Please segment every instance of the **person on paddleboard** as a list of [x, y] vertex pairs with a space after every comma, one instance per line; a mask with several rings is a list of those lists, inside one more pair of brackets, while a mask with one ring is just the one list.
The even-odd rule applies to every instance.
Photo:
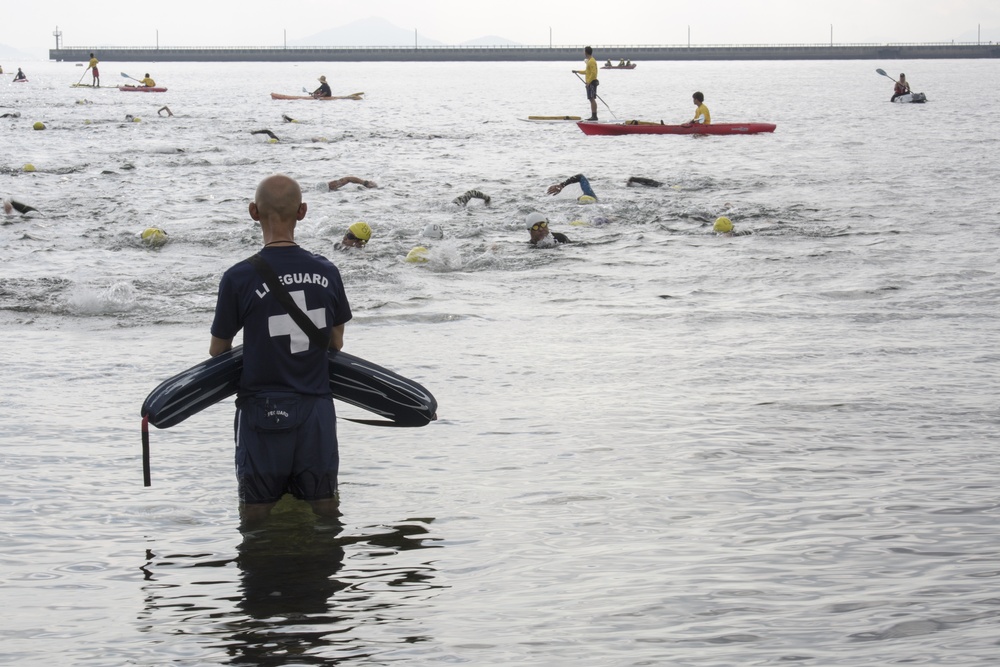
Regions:
[[578, 198], [578, 202], [585, 204], [589, 204], [593, 203], [597, 200], [597, 196], [590, 185], [588, 179], [582, 174], [577, 174], [560, 183], [549, 186], [547, 190], [547, 195], [557, 195], [561, 193], [566, 186], [576, 183], [579, 183], [581, 189], [583, 194]]
[[534, 212], [527, 215], [525, 219], [525, 226], [530, 235], [529, 245], [540, 247], [552, 247], [556, 245], [573, 242], [564, 234], [550, 231], [547, 218], [539, 212]]
[[14, 77], [14, 81], [26, 80], [27, 78], [20, 67], [19, 67], [17, 72]]
[[90, 53], [90, 57], [88, 67], [92, 74], [92, 86], [96, 87], [100, 87], [100, 76], [98, 66], [99, 61], [94, 55], [94, 53]]
[[332, 97], [332, 90], [327, 81], [325, 75], [321, 75], [318, 80], [320, 81], [320, 85], [311, 95], [316, 98]]
[[369, 189], [374, 188], [378, 188], [377, 184], [373, 181], [359, 178], [354, 176], [346, 176], [329, 182], [328, 183], [328, 189], [331, 191], [335, 191], [348, 184], [356, 184]]
[[372, 231], [369, 225], [361, 220], [350, 225], [342, 240], [334, 245], [334, 248], [338, 250], [345, 250], [355, 248], [365, 248], [372, 235]]
[[904, 73], [900, 73], [899, 78], [894, 87], [894, 92], [891, 98], [891, 101], [895, 101], [899, 97], [903, 95], [909, 94], [911, 90]]
[[152, 88], [156, 86], [155, 81], [151, 78], [149, 73], [147, 72], [144, 77], [140, 82], [143, 86]]
[[[210, 354], [213, 358], [231, 349], [235, 334], [243, 330], [243, 367], [239, 386], [235, 424], [236, 446], [236, 468], [242, 525], [249, 526], [262, 522], [284, 493], [309, 502], [316, 514], [329, 517], [338, 516], [337, 495], [339, 456], [335, 412], [329, 380], [329, 351], [343, 349], [345, 324], [353, 317], [339, 270], [328, 258], [304, 250], [294, 240], [295, 225], [308, 212], [298, 182], [280, 173], [262, 180], [248, 209], [251, 219], [260, 223], [264, 244], [259, 254], [232, 267], [222, 275], [211, 333]], [[294, 303], [318, 330], [309, 336], [289, 313]], [[316, 345], [315, 338], [322, 338], [326, 345]]]
[[596, 61], [593, 56], [593, 51], [591, 46], [585, 46], [585, 70], [572, 70], [577, 74], [584, 74], [587, 99], [589, 100], [591, 109], [591, 117], [586, 120], [590, 121], [597, 121], [597, 87], [599, 83], [597, 76], [598, 69]]
[[692, 124], [698, 124], [711, 125], [711, 116], [708, 108], [704, 103], [704, 95], [700, 92], [696, 92], [691, 96], [696, 108], [694, 116], [685, 126], [689, 126]]

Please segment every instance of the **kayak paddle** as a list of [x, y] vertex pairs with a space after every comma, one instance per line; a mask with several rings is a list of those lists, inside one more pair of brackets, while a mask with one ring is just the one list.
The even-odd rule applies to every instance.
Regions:
[[120, 73], [122, 77], [130, 79], [137, 82], [142, 83], [140, 80], [134, 78], [123, 72], [120, 72]]

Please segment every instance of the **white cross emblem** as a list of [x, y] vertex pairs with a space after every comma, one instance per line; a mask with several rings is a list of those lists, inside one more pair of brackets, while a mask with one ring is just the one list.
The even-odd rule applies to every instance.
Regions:
[[[290, 336], [290, 350], [292, 354], [308, 351], [310, 344], [309, 338], [288, 314], [269, 316], [268, 321], [269, 333], [271, 337]], [[326, 325], [326, 312], [324, 308], [308, 310], [304, 291], [289, 292], [295, 303], [309, 318], [321, 331]]]

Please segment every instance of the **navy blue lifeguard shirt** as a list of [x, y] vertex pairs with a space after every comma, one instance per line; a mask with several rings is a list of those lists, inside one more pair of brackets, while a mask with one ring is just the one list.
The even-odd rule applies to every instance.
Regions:
[[[230, 339], [243, 329], [244, 361], [239, 396], [267, 392], [291, 392], [308, 395], [330, 396], [328, 350], [312, 343], [270, 291], [262, 276], [244, 260], [227, 270], [221, 280], [211, 334], [219, 339]], [[299, 307], [328, 338], [333, 328], [349, 321], [352, 315], [339, 271], [328, 259], [295, 246], [264, 248], [261, 254]]]

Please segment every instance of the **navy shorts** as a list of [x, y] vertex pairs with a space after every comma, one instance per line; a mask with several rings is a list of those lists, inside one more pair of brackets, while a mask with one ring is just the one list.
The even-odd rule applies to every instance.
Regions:
[[599, 81], [595, 79], [591, 83], [587, 84], [586, 89], [587, 99], [592, 100], [596, 99], [597, 95], [597, 86], [599, 85]]
[[267, 393], [239, 399], [235, 421], [236, 454], [235, 459], [240, 503], [275, 503], [286, 493], [307, 501], [331, 498], [336, 495], [339, 461], [335, 409], [331, 398], [287, 393]]

